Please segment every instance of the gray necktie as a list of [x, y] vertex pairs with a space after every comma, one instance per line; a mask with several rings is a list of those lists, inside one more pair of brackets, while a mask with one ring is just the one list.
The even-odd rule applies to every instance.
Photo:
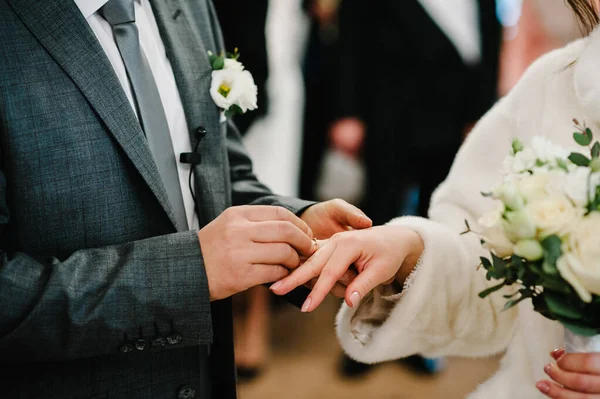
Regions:
[[116, 42], [132, 86], [141, 125], [144, 131], [166, 191], [178, 224], [178, 229], [188, 229], [187, 220], [177, 168], [177, 161], [174, 153], [166, 117], [155, 81], [149, 64], [141, 48], [138, 31], [135, 21], [134, 0], [110, 0], [100, 10], [101, 14], [112, 27]]

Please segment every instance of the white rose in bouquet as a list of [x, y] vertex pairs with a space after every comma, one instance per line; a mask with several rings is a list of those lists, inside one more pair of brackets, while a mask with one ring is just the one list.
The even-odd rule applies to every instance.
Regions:
[[592, 212], [582, 219], [574, 226], [567, 242], [567, 247], [563, 256], [557, 264], [561, 276], [571, 284], [585, 302], [589, 302], [591, 299], [590, 293], [600, 295], [600, 212]]
[[506, 220], [504, 227], [507, 236], [515, 242], [521, 240], [535, 238], [537, 231], [536, 225], [527, 211], [528, 210], [521, 210], [516, 212], [507, 212], [505, 215]]
[[495, 198], [501, 200], [503, 204], [511, 210], [516, 211], [521, 209], [525, 206], [525, 202], [523, 196], [519, 191], [516, 184], [513, 182], [504, 182], [495, 188], [492, 194]]
[[548, 187], [549, 177], [548, 173], [539, 173], [523, 177], [518, 183], [518, 190], [528, 203], [539, 199], [544, 197], [548, 195]]
[[513, 254], [514, 245], [507, 237], [502, 226], [498, 225], [497, 226], [489, 227], [484, 230], [481, 235], [483, 242], [483, 247], [489, 250], [494, 252], [497, 257], [504, 258], [510, 256]]
[[571, 201], [564, 195], [553, 195], [528, 204], [527, 209], [534, 223], [540, 231], [543, 236], [557, 235], [562, 236], [567, 235], [572, 228], [572, 224], [578, 220], [583, 214], [584, 210], [580, 208], [575, 207]]

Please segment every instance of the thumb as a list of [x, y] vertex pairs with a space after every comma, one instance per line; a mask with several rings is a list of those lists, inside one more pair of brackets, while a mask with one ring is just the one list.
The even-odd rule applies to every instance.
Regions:
[[335, 201], [333, 204], [334, 208], [331, 216], [341, 225], [355, 229], [363, 229], [371, 227], [373, 223], [371, 219], [364, 214], [360, 209], [353, 205], [352, 205], [345, 201], [340, 199]]
[[345, 301], [348, 306], [355, 308], [366, 295], [378, 286], [390, 280], [388, 275], [384, 275], [384, 269], [373, 267], [369, 267], [357, 276], [347, 288], [345, 294]]

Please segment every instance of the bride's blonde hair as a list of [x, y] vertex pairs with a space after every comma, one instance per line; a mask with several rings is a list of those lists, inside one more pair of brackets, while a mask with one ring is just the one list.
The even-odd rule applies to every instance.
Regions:
[[565, 0], [568, 4], [573, 10], [584, 32], [587, 33], [591, 32], [598, 24], [600, 20], [598, 16], [597, 5], [597, 0]]

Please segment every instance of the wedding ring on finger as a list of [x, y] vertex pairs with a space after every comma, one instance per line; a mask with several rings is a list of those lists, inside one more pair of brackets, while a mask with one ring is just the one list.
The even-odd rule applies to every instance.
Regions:
[[319, 248], [319, 243], [317, 239], [315, 238], [312, 239], [313, 245], [313, 253], [317, 251]]

